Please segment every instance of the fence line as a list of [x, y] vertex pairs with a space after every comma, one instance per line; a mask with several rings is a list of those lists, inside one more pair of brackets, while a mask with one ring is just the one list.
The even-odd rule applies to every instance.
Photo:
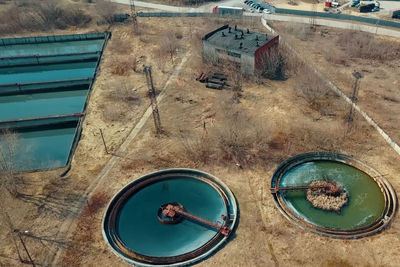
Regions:
[[[400, 23], [398, 22], [373, 18], [369, 18], [344, 14], [338, 14], [318, 12], [299, 10], [277, 8], [270, 6], [270, 10], [274, 13], [278, 14], [295, 15], [309, 17], [315, 17], [328, 18], [342, 20], [355, 21], [370, 24], [377, 26], [384, 26], [398, 28], [400, 29]], [[204, 12], [139, 12], [138, 15], [140, 17], [201, 17], [218, 16], [217, 14]]]
[[318, 12], [301, 10], [284, 9], [280, 8], [275, 8], [275, 13], [280, 14], [297, 15], [301, 16], [314, 17], [331, 18], [332, 19], [347, 20], [361, 22], [378, 26], [387, 26], [389, 27], [400, 28], [400, 23], [398, 22], [373, 18], [369, 18], [365, 17], [349, 15], [345, 14], [338, 14]]

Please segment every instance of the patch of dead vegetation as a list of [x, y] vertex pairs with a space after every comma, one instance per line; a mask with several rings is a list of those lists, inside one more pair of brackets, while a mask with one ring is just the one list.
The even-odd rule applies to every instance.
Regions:
[[94, 245], [93, 247], [95, 231], [96, 231], [100, 228], [101, 222], [101, 216], [97, 213], [106, 205], [109, 200], [108, 195], [104, 192], [96, 192], [87, 203], [87, 204], [83, 210], [76, 227], [75, 234], [72, 235], [73, 239], [66, 250], [65, 255], [63, 259], [63, 266], [82, 266], [82, 260], [86, 253], [86, 251], [90, 246], [91, 250], [95, 250]]
[[0, 13], [0, 34], [6, 34], [27, 32], [40, 31], [45, 31], [53, 29], [64, 29], [71, 26], [78, 27], [85, 27], [91, 20], [91, 16], [86, 13], [83, 8], [75, 5], [62, 5], [56, 1], [44, 0], [45, 1], [14, 2], [4, 8]]
[[340, 33], [337, 40], [337, 44], [342, 47], [348, 57], [386, 61], [389, 60], [394, 60], [400, 58], [400, 47], [398, 42], [383, 39], [372, 34], [363, 32], [355, 31], [345, 31]]

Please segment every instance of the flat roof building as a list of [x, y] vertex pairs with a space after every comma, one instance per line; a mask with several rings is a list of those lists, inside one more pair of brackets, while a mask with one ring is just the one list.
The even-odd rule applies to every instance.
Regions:
[[268, 59], [268, 55], [272, 49], [278, 46], [279, 42], [279, 35], [263, 34], [237, 28], [236, 26], [232, 28], [228, 25], [225, 25], [209, 33], [203, 37], [203, 56], [205, 60], [212, 62], [217, 62], [223, 60], [227, 60], [238, 63], [242, 72], [248, 74], [254, 74], [261, 70], [264, 62]]

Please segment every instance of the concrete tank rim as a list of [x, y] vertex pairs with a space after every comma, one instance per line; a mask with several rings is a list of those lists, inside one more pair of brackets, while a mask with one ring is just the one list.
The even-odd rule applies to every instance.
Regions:
[[[271, 187], [275, 186], [278, 179], [280, 179], [284, 173], [296, 166], [306, 162], [322, 160], [325, 161], [334, 161], [346, 164], [365, 173], [378, 184], [385, 198], [385, 210], [381, 217], [376, 221], [370, 225], [349, 231], [337, 231], [327, 228], [318, 226], [300, 219], [294, 212], [289, 213], [285, 210], [294, 210], [282, 207], [278, 194], [270, 192], [273, 196], [276, 205], [281, 214], [292, 223], [298, 226], [304, 230], [324, 236], [343, 239], [354, 239], [361, 238], [379, 233], [389, 226], [396, 214], [398, 209], [398, 202], [397, 195], [391, 184], [375, 169], [363, 162], [350, 156], [344, 154], [331, 152], [309, 152], [296, 155], [289, 158], [282, 162], [275, 170], [270, 182]], [[362, 232], [363, 228], [368, 228], [366, 232]]]
[[[116, 249], [111, 245], [109, 239], [105, 230], [106, 228], [107, 218], [108, 212], [115, 201], [128, 188], [150, 177], [160, 174], [179, 172], [190, 172], [199, 174], [207, 178], [212, 178], [223, 190], [227, 195], [233, 211], [233, 219], [229, 227], [233, 231], [236, 226], [238, 218], [238, 208], [237, 201], [234, 195], [227, 185], [221, 180], [217, 177], [209, 173], [195, 169], [187, 168], [170, 168], [166, 169], [163, 169], [148, 173], [137, 178], [127, 184], [115, 193], [111, 199], [107, 204], [106, 211], [103, 215], [102, 222], [102, 235], [108, 246], [114, 254], [130, 264], [137, 266], [147, 267], [155, 265], [134, 260], [123, 255]], [[224, 236], [224, 237], [211, 248], [202, 254], [194, 258], [181, 262], [174, 263], [170, 264], [165, 264], [162, 266], [184, 266], [195, 263], [207, 258], [220, 249], [225, 242], [229, 239], [231, 235]]]

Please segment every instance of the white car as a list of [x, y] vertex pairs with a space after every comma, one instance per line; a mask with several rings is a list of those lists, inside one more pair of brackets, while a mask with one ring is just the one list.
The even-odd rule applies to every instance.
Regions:
[[264, 8], [263, 13], [267, 14], [271, 14], [271, 11], [269, 9], [265, 9]]
[[248, 12], [253, 13], [254, 13], [254, 9], [252, 8], [251, 7], [248, 11]]

